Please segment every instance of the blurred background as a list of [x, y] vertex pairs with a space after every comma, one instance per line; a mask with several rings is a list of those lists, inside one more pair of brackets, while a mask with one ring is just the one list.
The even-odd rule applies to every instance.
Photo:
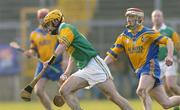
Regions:
[[[18, 53], [9, 47], [9, 42], [14, 41], [18, 42], [22, 47], [27, 49], [29, 44], [29, 36], [31, 31], [35, 29], [38, 25], [38, 21], [36, 19], [36, 11], [41, 8], [58, 9], [62, 10], [64, 14], [66, 22], [73, 24], [87, 37], [103, 58], [105, 57], [106, 53], [113, 43], [118, 35], [121, 33], [126, 23], [126, 19], [124, 15], [127, 8], [136, 7], [144, 10], [145, 14], [145, 26], [152, 27], [151, 18], [151, 12], [155, 9], [161, 9], [164, 13], [165, 20], [166, 24], [172, 27], [180, 34], [180, 10], [178, 9], [180, 5], [180, 0], [114, 0], [0, 0], [0, 101], [12, 101], [17, 102], [21, 101], [19, 94], [21, 89], [32, 80], [34, 73], [36, 64], [36, 60], [28, 59], [19, 53]], [[119, 92], [123, 96], [129, 99], [137, 99], [135, 92], [137, 85], [137, 81], [133, 73], [128, 65], [127, 58], [122, 54], [121, 54], [118, 62], [112, 65], [111, 70], [114, 77], [114, 81]], [[94, 88], [90, 91], [84, 90], [78, 92], [78, 96], [82, 99], [104, 99], [104, 96], [100, 93], [98, 89]], [[51, 97], [52, 97], [57, 93], [58, 89], [56, 83], [49, 82], [46, 88]], [[32, 100], [37, 101], [37, 99], [34, 95]]]

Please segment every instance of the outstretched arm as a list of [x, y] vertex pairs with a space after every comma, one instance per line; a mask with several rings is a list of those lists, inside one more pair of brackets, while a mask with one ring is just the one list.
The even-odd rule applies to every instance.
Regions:
[[27, 49], [29, 50], [25, 50], [23, 53], [26, 57], [30, 58], [36, 55], [36, 53], [34, 49]]
[[173, 59], [174, 45], [173, 41], [169, 38], [165, 36], [160, 36], [162, 35], [158, 32], [156, 33], [155, 33], [150, 36], [154, 43], [155, 40], [158, 44], [162, 44], [166, 45], [168, 51], [167, 56], [165, 60], [165, 62], [167, 66], [171, 66], [173, 63]]
[[106, 63], [108, 65], [112, 63], [116, 60], [117, 60], [119, 54], [123, 51], [124, 51], [123, 40], [123, 36], [120, 35], [119, 38], [118, 36], [115, 42], [108, 52], [107, 51], [107, 55], [104, 60]]

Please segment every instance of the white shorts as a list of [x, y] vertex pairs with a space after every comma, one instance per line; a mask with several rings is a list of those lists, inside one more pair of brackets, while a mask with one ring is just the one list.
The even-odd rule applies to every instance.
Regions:
[[165, 63], [165, 61], [161, 61], [159, 62], [161, 71], [161, 78], [163, 78], [165, 76], [176, 76], [177, 75], [177, 71], [178, 67], [176, 60], [175, 61], [174, 59], [173, 64], [172, 66], [167, 66]]
[[76, 76], [84, 79], [87, 81], [88, 81], [89, 85], [88, 87], [85, 87], [89, 89], [90, 88], [97, 84], [97, 83], [104, 82], [108, 79], [113, 79], [109, 69], [107, 65], [105, 63], [103, 59], [98, 56], [97, 56], [93, 58], [89, 61], [89, 62], [87, 66], [80, 70], [79, 70], [73, 74], [72, 75], [72, 76]]

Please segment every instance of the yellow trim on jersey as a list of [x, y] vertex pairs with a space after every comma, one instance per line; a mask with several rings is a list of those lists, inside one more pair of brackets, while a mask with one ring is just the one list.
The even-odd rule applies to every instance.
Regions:
[[161, 44], [165, 45], [169, 42], [168, 41], [170, 38], [166, 36], [163, 36], [159, 41], [158, 43], [157, 41], [157, 44]]
[[64, 43], [65, 44], [68, 49], [74, 39], [74, 35], [72, 31], [70, 31], [72, 30], [68, 28], [64, 28], [60, 30], [60, 34], [58, 38], [60, 42]]
[[117, 58], [116, 58], [109, 52], [107, 52], [107, 55], [111, 57], [113, 60], [117, 60]]
[[177, 32], [173, 32], [172, 37], [172, 41], [175, 43], [180, 42], [179, 35], [178, 36]]
[[173, 32], [172, 36], [172, 40], [174, 43], [175, 48], [179, 51], [180, 51], [180, 43], [179, 34], [178, 36], [177, 32]]

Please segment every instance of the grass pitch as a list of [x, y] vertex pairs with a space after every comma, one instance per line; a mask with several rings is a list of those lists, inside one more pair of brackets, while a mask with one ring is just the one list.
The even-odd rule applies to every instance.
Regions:
[[[36, 101], [30, 102], [23, 102], [19, 101], [21, 102], [0, 102], [0, 110], [44, 110], [44, 109], [40, 103], [41, 102]], [[116, 105], [111, 102], [107, 100], [81, 100], [81, 105], [84, 110], [120, 110]], [[134, 109], [135, 110], [143, 110], [142, 105], [139, 100], [130, 100], [130, 103]], [[153, 110], [163, 110], [161, 106], [155, 102], [153, 102]], [[64, 107], [58, 108], [54, 106], [53, 105], [54, 109], [55, 110], [70, 110], [70, 108], [66, 105], [62, 106]], [[171, 110], [173, 109], [168, 109]]]

